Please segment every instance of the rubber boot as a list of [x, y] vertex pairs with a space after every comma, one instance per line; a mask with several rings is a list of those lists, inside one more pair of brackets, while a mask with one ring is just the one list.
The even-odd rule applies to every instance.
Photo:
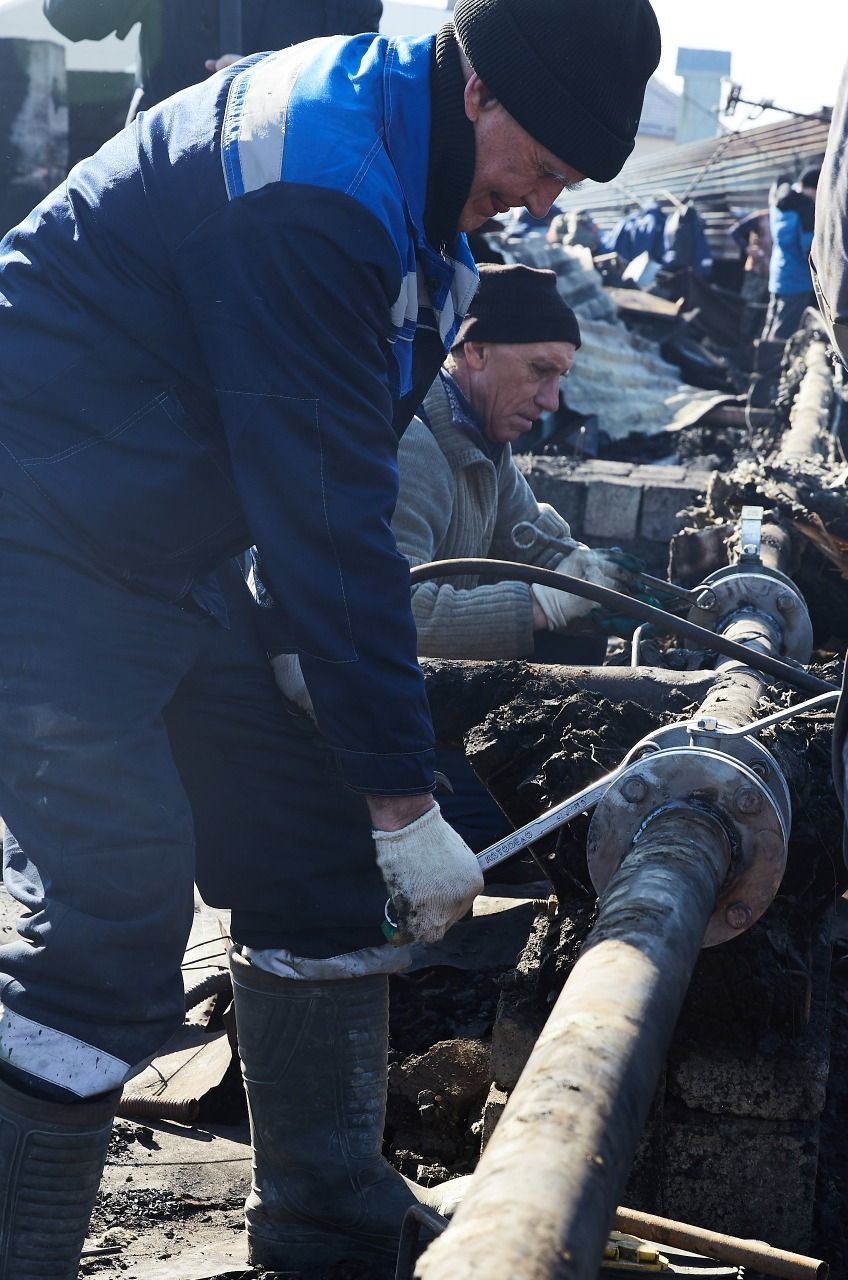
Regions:
[[0, 1280], [77, 1280], [79, 1261], [104, 1166], [120, 1089], [92, 1100], [64, 1104], [36, 1099], [0, 1081]]
[[271, 1270], [308, 1272], [344, 1260], [366, 1262], [379, 1273], [393, 1278], [402, 1219], [416, 1198], [412, 1189], [381, 1155], [386, 1103], [388, 1026], [388, 979], [382, 976], [319, 982], [283, 979], [254, 967], [233, 951], [231, 958], [239, 1048], [249, 1107], [253, 1150], [253, 1186], [246, 1207], [249, 1262]]

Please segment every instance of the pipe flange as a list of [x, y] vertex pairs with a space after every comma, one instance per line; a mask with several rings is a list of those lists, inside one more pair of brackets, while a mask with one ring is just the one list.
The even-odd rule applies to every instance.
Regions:
[[716, 945], [742, 933], [765, 912], [777, 892], [786, 866], [788, 829], [770, 788], [750, 767], [726, 754], [701, 747], [680, 746], [654, 752], [631, 764], [607, 790], [592, 818], [587, 839], [587, 861], [592, 883], [600, 896], [647, 821], [670, 804], [689, 803], [715, 812], [729, 833], [734, 847], [730, 870], [720, 892], [704, 938], [704, 947]]
[[733, 733], [727, 737], [723, 736], [723, 730], [731, 731], [733, 727], [716, 720], [710, 723], [709, 728], [703, 728], [698, 720], [665, 726], [652, 732], [636, 748], [634, 754], [638, 760], [640, 747], [655, 751], [673, 747], [690, 746], [705, 747], [731, 756], [751, 769], [768, 787], [781, 815], [785, 831], [790, 832], [792, 818], [791, 796], [784, 775], [772, 754], [757, 738]]
[[711, 575], [696, 591], [697, 602], [688, 613], [688, 620], [715, 633], [734, 615], [746, 609], [766, 614], [778, 621], [782, 631], [781, 655], [803, 663], [809, 662], [813, 644], [813, 631], [806, 603], [790, 579], [776, 571], [745, 572], [734, 568]]

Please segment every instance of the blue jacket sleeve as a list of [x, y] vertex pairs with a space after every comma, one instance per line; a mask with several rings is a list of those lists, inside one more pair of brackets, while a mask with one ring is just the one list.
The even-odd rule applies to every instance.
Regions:
[[286, 651], [298, 652], [321, 728], [336, 753], [345, 782], [356, 790], [381, 794], [413, 794], [433, 789], [433, 733], [416, 647], [407, 560], [398, 553], [390, 525], [399, 486], [387, 369], [391, 304], [400, 287], [400, 266], [390, 240], [376, 218], [350, 197], [314, 188], [276, 184], [233, 201], [208, 219], [176, 251], [178, 275], [214, 382], [240, 499], [287, 637]]

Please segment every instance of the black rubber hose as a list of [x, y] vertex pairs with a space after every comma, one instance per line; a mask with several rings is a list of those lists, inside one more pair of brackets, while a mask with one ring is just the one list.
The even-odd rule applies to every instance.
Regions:
[[551, 587], [598, 603], [614, 614], [623, 614], [643, 622], [651, 622], [665, 633], [673, 633], [698, 642], [700, 646], [741, 662], [747, 666], [804, 691], [816, 693], [838, 690], [836, 686], [822, 680], [803, 669], [753, 650], [670, 613], [619, 592], [560, 572], [524, 564], [479, 558], [466, 558], [433, 562], [416, 566], [409, 573], [413, 584], [434, 579], [458, 576], [475, 576], [519, 581]]

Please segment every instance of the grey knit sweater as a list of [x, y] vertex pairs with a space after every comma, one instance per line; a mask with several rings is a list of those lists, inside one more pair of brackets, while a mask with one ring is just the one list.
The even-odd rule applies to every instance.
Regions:
[[[402, 437], [399, 449], [400, 493], [393, 524], [398, 547], [412, 565], [456, 557], [489, 557], [555, 567], [563, 553], [539, 543], [527, 552], [518, 550], [511, 541], [512, 528], [521, 521], [532, 521], [544, 537], [569, 537], [569, 527], [551, 506], [538, 504], [506, 445], [496, 465], [454, 425], [448, 395], [439, 377], [423, 402], [430, 428], [415, 417]], [[478, 585], [478, 578], [455, 578], [418, 584], [413, 589], [413, 610], [418, 633], [418, 651], [422, 656], [475, 659], [511, 658], [529, 655], [533, 650], [532, 602], [529, 585], [515, 581]]]

